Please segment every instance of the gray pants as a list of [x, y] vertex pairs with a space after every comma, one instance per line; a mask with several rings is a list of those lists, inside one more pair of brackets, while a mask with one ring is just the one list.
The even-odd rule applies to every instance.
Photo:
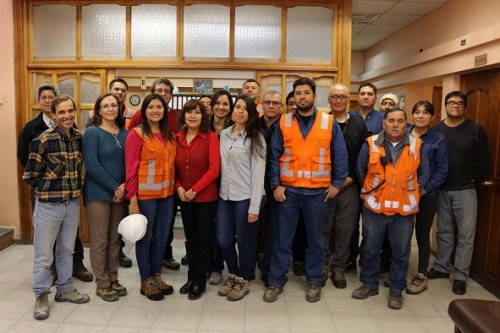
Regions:
[[434, 269], [441, 272], [448, 272], [450, 259], [454, 245], [454, 232], [455, 224], [457, 227], [457, 243], [454, 261], [454, 268], [453, 279], [466, 281], [469, 274], [473, 251], [476, 228], [477, 216], [477, 198], [475, 189], [465, 189], [467, 190], [448, 191], [440, 190], [439, 195], [438, 222], [437, 240], [438, 244], [438, 250], [437, 257], [434, 263]]
[[325, 241], [326, 255], [331, 255], [331, 272], [344, 272], [349, 255], [351, 238], [359, 218], [359, 203], [360, 205], [358, 185], [352, 184], [343, 190], [334, 198], [328, 201], [327, 221], [325, 225]]

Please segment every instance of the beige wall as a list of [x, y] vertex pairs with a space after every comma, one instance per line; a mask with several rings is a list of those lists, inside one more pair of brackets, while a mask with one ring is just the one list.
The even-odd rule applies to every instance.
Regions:
[[20, 225], [18, 197], [16, 148], [17, 144], [15, 117], [16, 108], [15, 101], [14, 54], [13, 9], [12, 4], [14, 0], [0, 0], [0, 44], [2, 48], [0, 55], [0, 93], [2, 101], [0, 105], [0, 115], [2, 120], [0, 123], [0, 156], [2, 156], [2, 161], [0, 164], [0, 227], [14, 227], [16, 230], [15, 235], [16, 239], [20, 237], [19, 229]]

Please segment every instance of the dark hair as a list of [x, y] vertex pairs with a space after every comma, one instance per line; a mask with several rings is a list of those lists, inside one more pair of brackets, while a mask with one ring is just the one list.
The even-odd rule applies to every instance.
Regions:
[[51, 90], [54, 94], [54, 96], [57, 96], [58, 94], [58, 90], [54, 85], [50, 84], [44, 84], [38, 87], [38, 98], [40, 98], [41, 93], [46, 90]]
[[178, 128], [182, 129], [185, 124], [185, 116], [186, 112], [194, 110], [198, 107], [201, 113], [202, 117], [200, 127], [201, 132], [207, 132], [210, 130], [211, 126], [209, 117], [208, 117], [206, 108], [202, 102], [196, 99], [190, 99], [184, 104], [182, 108], [179, 112], [177, 120]]
[[292, 91], [288, 93], [286, 97], [286, 103], [288, 104], [289, 99], [294, 98], [294, 92]]
[[76, 104], [73, 98], [70, 96], [66, 94], [61, 94], [63, 95], [56, 96], [51, 105], [51, 113], [54, 114], [56, 113], [56, 107], [61, 103], [69, 100], [72, 102], [74, 110], [76, 111]]
[[260, 156], [264, 158], [266, 157], [266, 150], [264, 149], [263, 138], [260, 133], [259, 114], [257, 110], [256, 104], [252, 98], [246, 95], [239, 95], [235, 101], [235, 105], [239, 100], [243, 100], [246, 104], [246, 108], [248, 115], [248, 119], [245, 125], [245, 130], [247, 135], [245, 140], [250, 139], [250, 151], [252, 155], [255, 152]]
[[316, 83], [310, 78], [304, 77], [302, 77], [298, 79], [293, 83], [293, 92], [295, 92], [297, 86], [302, 85], [309, 85], [314, 95], [316, 92]]
[[151, 93], [155, 93], [156, 87], [159, 84], [164, 84], [170, 87], [170, 93], [173, 93], [174, 87], [174, 85], [169, 79], [165, 78], [159, 78], [152, 83], [151, 89]]
[[399, 111], [403, 112], [405, 121], [407, 120], [407, 115], [405, 111], [400, 108], [397, 107], [391, 108], [385, 111], [383, 120], [387, 119], [389, 114], [395, 112]]
[[[99, 114], [100, 106], [100, 105], [103, 99], [109, 97], [113, 97], [116, 101], [118, 106], [120, 106], [120, 104], [117, 97], [112, 93], [105, 93], [107, 94], [100, 95], [97, 99], [94, 105], [94, 114], [92, 118], [87, 125], [88, 126], [94, 125], [98, 126], [102, 124], [102, 117], [100, 113]], [[119, 107], [118, 109], [118, 114], [115, 120], [115, 124], [120, 128], [123, 128], [125, 125], [125, 121], [121, 111]]]
[[[225, 90], [220, 90], [213, 94], [211, 101], [212, 112], [218, 99], [223, 95], [227, 97], [229, 102], [230, 110], [228, 114], [225, 119], [225, 128], [229, 126], [231, 123], [232, 114], [234, 106], [233, 98], [232, 97], [230, 93]], [[216, 113], [213, 113], [212, 118], [212, 120], [215, 114]]]
[[204, 94], [202, 95], [197, 99], [200, 100], [204, 98], [206, 98], [210, 99], [210, 101], [212, 100], [212, 96], [211, 96], [207, 94]]
[[434, 115], [435, 113], [435, 111], [433, 106], [429, 101], [425, 100], [421, 100], [416, 103], [415, 104], [412, 109], [412, 114], [414, 114], [417, 110], [418, 107], [423, 106], [424, 106], [426, 112], [427, 111], [429, 114]]
[[246, 83], [253, 83], [251, 82], [257, 83], [258, 87], [260, 87], [260, 84], [257, 80], [253, 79], [248, 79], [243, 83], [243, 87]]
[[358, 95], [359, 93], [363, 87], [368, 87], [372, 88], [373, 91], [376, 96], [377, 94], [377, 89], [375, 85], [369, 82], [364, 82], [366, 83], [363, 83], [359, 86], [358, 91]]
[[172, 133], [168, 127], [168, 108], [166, 103], [162, 97], [159, 94], [153, 93], [146, 96], [142, 104], [141, 109], [141, 116], [142, 130], [144, 137], [149, 138], [153, 136], [152, 130], [146, 115], [149, 104], [154, 100], [159, 100], [164, 108], [164, 113], [162, 118], [159, 123], [160, 129], [162, 135], [165, 140], [173, 140], [174, 138]]
[[452, 97], [460, 97], [464, 102], [464, 106], [467, 107], [467, 97], [463, 92], [459, 91], [453, 91], [449, 93], [448, 93], [445, 98], [445, 104], [447, 104], [449, 99]]
[[118, 82], [119, 83], [121, 83], [125, 85], [127, 90], [128, 90], [128, 85], [126, 81], [124, 79], [120, 78], [116, 78], [112, 80], [111, 80], [109, 84], [109, 89], [111, 90], [114, 84]]

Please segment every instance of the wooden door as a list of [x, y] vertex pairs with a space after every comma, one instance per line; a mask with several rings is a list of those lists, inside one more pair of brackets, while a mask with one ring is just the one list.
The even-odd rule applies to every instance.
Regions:
[[478, 189], [478, 217], [474, 253], [471, 268], [471, 276], [489, 291], [500, 297], [500, 222], [500, 218], [497, 210], [500, 205], [500, 111], [500, 69], [476, 73], [463, 76], [461, 80], [461, 88], [468, 96], [467, 116], [482, 125], [486, 132], [489, 142], [491, 157], [491, 177], [481, 184]]

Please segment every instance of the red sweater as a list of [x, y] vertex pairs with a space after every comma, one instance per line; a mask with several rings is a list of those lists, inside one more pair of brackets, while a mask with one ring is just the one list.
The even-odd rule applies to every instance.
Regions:
[[[177, 126], [177, 124], [178, 110], [170, 108], [168, 110], [168, 127], [174, 134], [180, 131]], [[129, 131], [135, 127], [141, 125], [141, 109], [138, 109], [133, 115], [130, 119], [130, 121], [128, 124], [127, 128]]]
[[176, 134], [177, 142], [177, 153], [175, 163], [175, 169], [176, 189], [182, 187], [187, 191], [192, 188], [196, 195], [192, 202], [210, 202], [218, 199], [218, 187], [216, 181], [220, 172], [220, 147], [219, 140], [216, 134], [210, 131], [205, 133], [198, 131], [197, 135], [188, 146], [186, 138], [186, 128], [180, 132]]

